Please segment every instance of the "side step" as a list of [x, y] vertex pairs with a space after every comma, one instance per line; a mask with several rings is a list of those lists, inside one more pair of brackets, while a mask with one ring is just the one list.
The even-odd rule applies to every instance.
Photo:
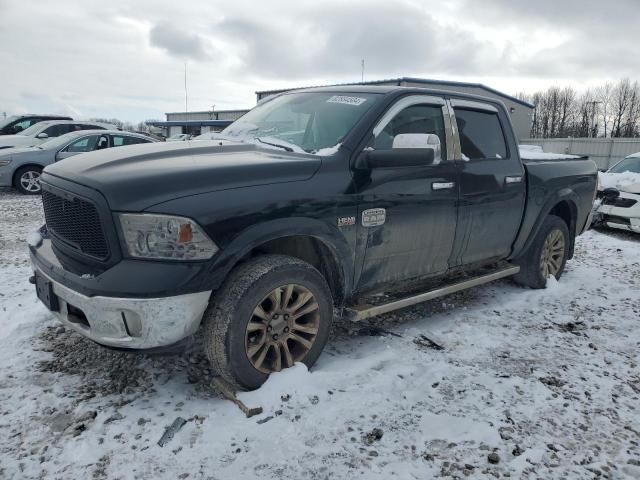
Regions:
[[382, 314], [417, 304], [453, 293], [464, 290], [496, 280], [514, 275], [520, 271], [520, 266], [509, 266], [485, 275], [476, 276], [463, 281], [444, 286], [439, 288], [407, 297], [384, 304], [373, 306], [364, 305], [345, 308], [345, 317], [352, 321], [361, 321]]

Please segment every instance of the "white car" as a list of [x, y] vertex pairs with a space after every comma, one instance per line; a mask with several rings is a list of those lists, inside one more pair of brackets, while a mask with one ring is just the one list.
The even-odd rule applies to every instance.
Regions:
[[599, 198], [606, 189], [616, 189], [620, 195], [614, 194], [602, 197], [600, 203], [595, 205], [596, 211], [600, 222], [610, 227], [640, 233], [640, 152], [627, 157], [604, 173], [599, 173]]
[[56, 120], [52, 121], [45, 121], [37, 123], [14, 135], [4, 135], [0, 137], [0, 149], [22, 147], [30, 147], [38, 145], [46, 141], [51, 138], [56, 137], [72, 132], [82, 130], [113, 129], [115, 126], [100, 123], [92, 122], [61, 120]]

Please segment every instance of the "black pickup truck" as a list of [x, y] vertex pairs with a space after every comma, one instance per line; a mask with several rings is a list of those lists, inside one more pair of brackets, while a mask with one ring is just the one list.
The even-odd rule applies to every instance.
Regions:
[[334, 315], [356, 321], [507, 276], [530, 288], [543, 288], [550, 276], [560, 277], [574, 250], [574, 238], [587, 228], [596, 188], [596, 165], [588, 159], [522, 162], [506, 108], [496, 100], [450, 92], [396, 87], [345, 87], [301, 90], [280, 95], [262, 103], [226, 129], [214, 140], [131, 146], [80, 155], [47, 167], [41, 178], [46, 224], [30, 247], [38, 298], [68, 326], [104, 346], [143, 350], [178, 345], [195, 334], [203, 335], [205, 348], [215, 371], [238, 388], [256, 388], [271, 374], [301, 361], [312, 366], [324, 347]]

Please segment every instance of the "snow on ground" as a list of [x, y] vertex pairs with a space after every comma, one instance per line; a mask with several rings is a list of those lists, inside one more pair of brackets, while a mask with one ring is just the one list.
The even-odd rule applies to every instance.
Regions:
[[[106, 350], [61, 327], [38, 301], [27, 279], [30, 274], [24, 239], [41, 221], [39, 199], [0, 192], [0, 479], [56, 478], [225, 479], [257, 478], [364, 479], [492, 478], [543, 479], [640, 479], [640, 336], [638, 329], [640, 310], [640, 237], [607, 231], [587, 233], [578, 239], [576, 255], [560, 282], [543, 291], [525, 290], [505, 280], [393, 314], [363, 325], [337, 322], [327, 349], [310, 373], [302, 364], [272, 377], [260, 390], [239, 395], [251, 407], [262, 405], [265, 413], [249, 419], [209, 387], [210, 371], [198, 346], [180, 356], [150, 357]], [[179, 416], [188, 421], [162, 449], [156, 444], [165, 430]], [[446, 349], [435, 350], [421, 335], [436, 337]]]

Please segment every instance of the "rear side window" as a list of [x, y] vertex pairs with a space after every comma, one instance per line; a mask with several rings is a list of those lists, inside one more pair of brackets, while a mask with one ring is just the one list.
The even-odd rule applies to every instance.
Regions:
[[507, 149], [504, 134], [497, 113], [473, 110], [461, 108], [455, 108], [455, 115], [460, 138], [461, 148], [463, 159], [475, 160], [480, 159], [507, 158]]

